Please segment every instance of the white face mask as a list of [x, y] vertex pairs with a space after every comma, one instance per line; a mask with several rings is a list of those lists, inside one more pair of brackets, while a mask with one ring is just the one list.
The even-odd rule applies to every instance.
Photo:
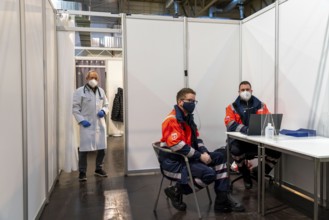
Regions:
[[245, 101], [248, 101], [251, 97], [251, 92], [249, 91], [242, 91], [244, 92], [240, 92], [240, 98]]
[[95, 88], [97, 86], [98, 82], [97, 80], [93, 79], [91, 80], [89, 80], [88, 83], [92, 88]]

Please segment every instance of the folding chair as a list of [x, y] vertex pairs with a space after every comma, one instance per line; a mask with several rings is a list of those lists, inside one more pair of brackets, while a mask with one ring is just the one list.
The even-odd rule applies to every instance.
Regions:
[[[164, 151], [164, 152], [178, 155], [184, 158], [184, 161], [186, 165], [188, 171], [190, 184], [193, 191], [194, 198], [198, 214], [199, 219], [203, 218], [202, 217], [200, 211], [198, 200], [196, 194], [195, 186], [193, 180], [190, 167], [188, 158], [185, 156], [181, 154], [175, 152], [169, 149], [160, 147], [160, 142], [154, 142], [152, 145], [159, 162], [159, 155], [160, 151]], [[162, 178], [161, 181], [160, 186], [157, 197], [155, 202], [154, 209], [153, 211], [156, 212], [156, 210], [160, 194], [162, 188], [162, 184], [164, 179], [165, 178], [171, 181], [172, 183], [173, 179], [172, 178], [165, 175], [160, 164], [160, 169], [162, 174]], [[208, 186], [206, 186], [207, 192], [209, 199], [211, 205], [212, 202]]]

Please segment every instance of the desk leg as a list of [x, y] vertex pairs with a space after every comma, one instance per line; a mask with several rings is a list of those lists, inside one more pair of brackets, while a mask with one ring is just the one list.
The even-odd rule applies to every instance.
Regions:
[[325, 163], [326, 177], [325, 181], [326, 185], [325, 183], [326, 189], [326, 208], [328, 211], [329, 207], [329, 180], [328, 182], [329, 178], [329, 163], [327, 162]]
[[318, 176], [320, 164], [319, 159], [316, 159], [315, 157], [314, 162], [314, 218], [312, 219], [317, 220], [318, 218]]
[[261, 182], [262, 166], [262, 158], [261, 160], [262, 155], [261, 151], [261, 147], [262, 146], [258, 145], [258, 195], [257, 193], [258, 199], [258, 213], [261, 213]]
[[324, 193], [323, 178], [324, 163], [321, 163], [319, 164], [320, 168], [320, 173], [319, 177], [320, 179], [319, 181], [320, 187], [319, 191], [320, 189], [320, 201], [319, 201], [321, 206], [324, 206], [324, 196], [323, 198]]
[[265, 148], [263, 147], [261, 147], [262, 167], [261, 173], [262, 181], [261, 180], [262, 188], [261, 186], [262, 190], [262, 194], [261, 192], [262, 198], [262, 214], [264, 217], [265, 213]]
[[278, 171], [279, 173], [278, 178], [279, 186], [281, 189], [282, 185], [282, 175], [283, 171], [282, 173], [283, 169], [283, 164], [282, 155], [280, 159], [279, 157], [279, 171]]

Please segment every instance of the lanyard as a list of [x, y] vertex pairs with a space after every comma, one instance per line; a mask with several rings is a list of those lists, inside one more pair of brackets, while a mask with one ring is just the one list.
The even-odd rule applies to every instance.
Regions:
[[[102, 98], [99, 88], [97, 86], [97, 90], [100, 98], [101, 100]], [[83, 89], [84, 94], [85, 94], [85, 90], [88, 89], [88, 90], [90, 89], [86, 87], [88, 86], [86, 84]]]

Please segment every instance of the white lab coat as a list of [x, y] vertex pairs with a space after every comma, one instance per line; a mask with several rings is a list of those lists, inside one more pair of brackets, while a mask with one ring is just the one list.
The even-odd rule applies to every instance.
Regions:
[[106, 114], [109, 112], [108, 101], [104, 91], [102, 88], [98, 88], [95, 93], [87, 86], [82, 86], [75, 91], [73, 95], [73, 114], [77, 122], [79, 123], [84, 120], [86, 120], [92, 125], [86, 128], [79, 124], [80, 130], [80, 142], [79, 151], [92, 151], [99, 150], [107, 148], [106, 127], [105, 118], [98, 118], [97, 113], [102, 109]]

